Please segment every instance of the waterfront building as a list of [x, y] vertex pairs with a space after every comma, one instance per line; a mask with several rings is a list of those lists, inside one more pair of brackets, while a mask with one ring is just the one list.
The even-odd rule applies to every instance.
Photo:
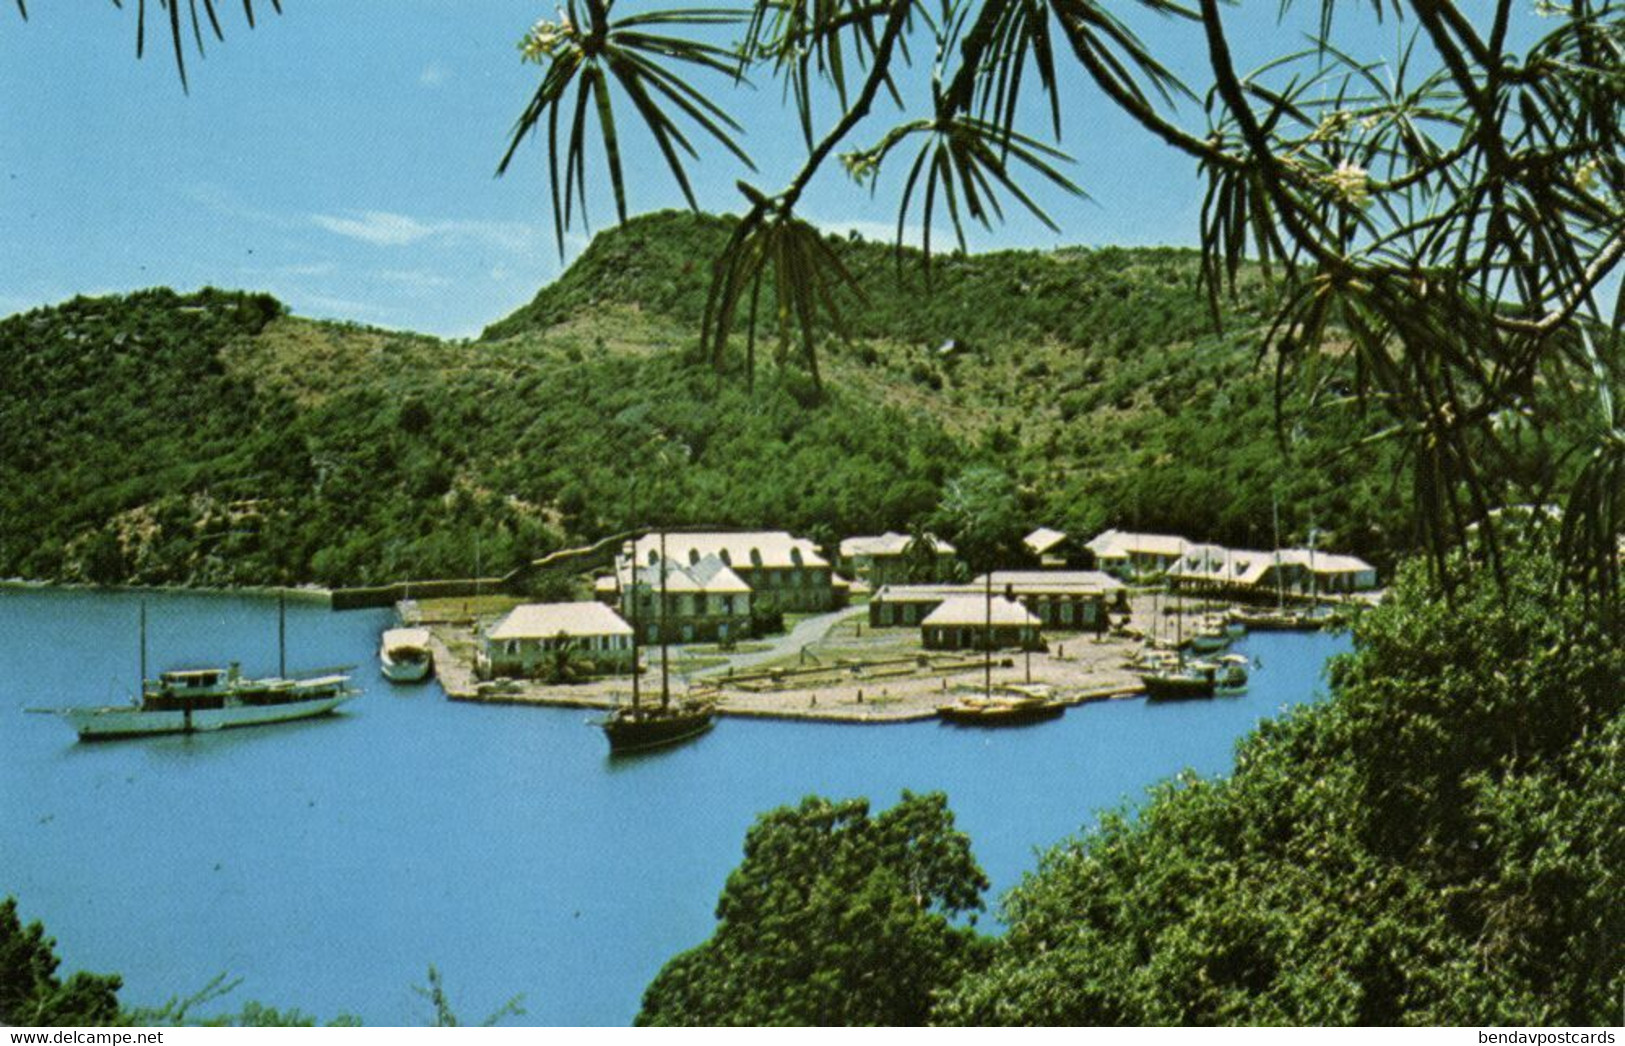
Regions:
[[1166, 573], [1179, 563], [1191, 543], [1181, 536], [1130, 532], [1108, 529], [1087, 542], [1087, 547], [1093, 554], [1098, 568], [1125, 580]]
[[[1094, 571], [999, 571], [992, 574], [992, 590], [1001, 597], [1019, 603], [1045, 627], [1071, 631], [1093, 631], [1105, 629], [1109, 610], [1126, 608], [1126, 588], [1114, 578]], [[911, 627], [923, 622], [947, 600], [961, 597], [986, 599], [988, 576], [983, 575], [972, 582], [953, 584], [883, 586], [870, 597], [869, 618], [872, 627]]]
[[617, 576], [599, 580], [599, 592], [610, 594], [628, 620], [636, 621], [646, 643], [660, 642], [663, 621], [666, 642], [734, 641], [751, 635], [753, 589], [717, 555], [707, 555], [688, 565], [673, 560], [639, 565], [635, 589], [632, 583], [631, 560], [623, 560]]
[[575, 654], [575, 664], [582, 670], [592, 674], [628, 671], [632, 665], [632, 628], [614, 609], [596, 601], [523, 605], [517, 606], [486, 632], [477, 667], [482, 676], [509, 676], [529, 678], [548, 671], [558, 660], [560, 647], [567, 647]]
[[891, 532], [879, 535], [853, 537], [842, 540], [839, 551], [841, 566], [852, 576], [867, 583], [873, 588], [895, 583], [947, 581], [954, 573], [956, 550], [953, 545], [930, 534], [921, 536], [930, 548], [929, 566], [922, 570], [924, 555], [910, 547], [914, 540], [911, 535]]
[[[752, 605], [761, 612], [824, 611], [837, 607], [845, 597], [846, 587], [838, 583], [833, 569], [812, 541], [781, 531], [722, 531], [686, 532], [669, 531], [663, 535], [668, 560], [679, 565], [693, 566], [713, 555], [749, 587]], [[641, 571], [661, 561], [662, 533], [652, 532], [624, 546], [620, 560], [635, 554]]]
[[990, 599], [984, 595], [955, 595], [946, 599], [921, 621], [922, 644], [925, 648], [942, 650], [1011, 648], [1036, 649], [1042, 646], [1042, 622], [1021, 604], [1000, 596]]

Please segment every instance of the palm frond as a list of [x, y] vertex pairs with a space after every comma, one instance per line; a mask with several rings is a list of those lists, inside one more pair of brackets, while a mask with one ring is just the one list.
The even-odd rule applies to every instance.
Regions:
[[[508, 145], [497, 166], [498, 176], [507, 173], [521, 143], [539, 130], [545, 116], [549, 185], [558, 250], [563, 257], [565, 232], [571, 227], [578, 205], [584, 217], [587, 204], [587, 114], [595, 118], [619, 222], [628, 216], [625, 167], [611, 87], [618, 88], [653, 140], [690, 208], [698, 208], [686, 166], [700, 155], [677, 120], [684, 119], [753, 170], [749, 156], [735, 140], [741, 126], [704, 94], [667, 65], [684, 66], [731, 76], [736, 73], [736, 54], [713, 44], [648, 30], [665, 27], [705, 27], [737, 23], [739, 12], [713, 8], [658, 10], [613, 20], [608, 0], [584, 0], [585, 13], [577, 0], [572, 0], [557, 22], [538, 21], [519, 44], [523, 59], [546, 66], [540, 83], [516, 121]], [[559, 117], [574, 90], [575, 99], [560, 175]]]
[[742, 319], [746, 334], [746, 378], [753, 384], [756, 366], [755, 349], [764, 289], [768, 292], [780, 367], [789, 361], [793, 348], [816, 386], [822, 388], [815, 339], [825, 322], [843, 339], [847, 334], [839, 297], [844, 293], [864, 299], [862, 287], [816, 228], [784, 211], [743, 182], [740, 187], [755, 206], [738, 224], [715, 265], [702, 324], [701, 342], [717, 366], [724, 366], [729, 341]]

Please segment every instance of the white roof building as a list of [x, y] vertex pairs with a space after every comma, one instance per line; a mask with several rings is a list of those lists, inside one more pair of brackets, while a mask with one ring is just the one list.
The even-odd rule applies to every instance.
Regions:
[[977, 626], [1008, 627], [1041, 627], [1042, 621], [1019, 603], [997, 595], [990, 601], [984, 596], [951, 596], [920, 622], [923, 627], [958, 627]]
[[1137, 556], [1172, 560], [1180, 558], [1192, 543], [1181, 536], [1130, 532], [1108, 529], [1089, 541], [1086, 546], [1101, 560], [1123, 560]]
[[[992, 572], [991, 583], [996, 590], [1013, 589], [1019, 592], [1043, 592], [1051, 590], [1115, 592], [1126, 587], [1118, 579], [1098, 571], [1044, 570], [1006, 570]], [[990, 577], [985, 574], [977, 577], [971, 584], [977, 586], [986, 586]]]
[[[841, 541], [840, 556], [844, 559], [851, 560], [860, 557], [869, 557], [902, 555], [913, 539], [911, 535], [891, 532], [880, 535], [852, 537]], [[957, 551], [953, 545], [928, 533], [925, 537], [930, 543], [933, 549], [938, 555], [952, 555]]]
[[515, 607], [488, 632], [488, 638], [495, 641], [537, 639], [551, 639], [562, 634], [570, 638], [600, 636], [632, 636], [632, 628], [614, 609], [598, 601], [562, 603], [526, 604]]
[[[664, 535], [667, 557], [675, 563], [694, 565], [708, 556], [715, 556], [727, 567], [740, 569], [822, 567], [830, 566], [812, 541], [781, 531], [744, 531], [740, 532], [669, 532]], [[662, 535], [657, 532], [648, 534], [629, 545], [642, 567], [659, 561]]]
[[1064, 532], [1046, 527], [1039, 527], [1026, 536], [1023, 540], [1024, 545], [1036, 556], [1042, 556], [1047, 553], [1066, 540], [1067, 536]]

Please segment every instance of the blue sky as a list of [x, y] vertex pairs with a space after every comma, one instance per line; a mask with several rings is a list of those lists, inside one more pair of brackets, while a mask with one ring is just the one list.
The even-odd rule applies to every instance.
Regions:
[[[524, 302], [561, 270], [546, 197], [544, 152], [527, 146], [506, 178], [492, 176], [514, 120], [540, 73], [519, 61], [516, 45], [525, 28], [555, 5], [498, 0], [285, 1], [282, 17], [269, 13], [249, 32], [235, 3], [221, 5], [227, 36], [200, 61], [189, 51], [190, 95], [182, 93], [164, 37], [149, 35], [147, 57], [134, 60], [135, 12], [88, 0], [32, 0], [27, 24], [8, 1], [0, 13], [0, 315], [67, 298], [163, 284], [183, 288], [212, 285], [269, 290], [302, 314], [465, 337]], [[1068, 77], [1062, 146], [1078, 158], [1069, 172], [1092, 199], [1042, 196], [1063, 231], [1059, 237], [1024, 216], [971, 240], [973, 248], [1075, 244], [1195, 244], [1201, 187], [1192, 162], [1151, 139], [1075, 79]], [[776, 190], [799, 162], [803, 146], [770, 81], [752, 91], [713, 78], [714, 96], [746, 124], [745, 144], [762, 168], [753, 183]], [[801, 211], [822, 225], [882, 236], [895, 219], [885, 182], [874, 200], [831, 163], [805, 196]], [[1276, 0], [1251, 0], [1228, 15], [1243, 66], [1298, 45], [1301, 35], [1275, 25]], [[1187, 25], [1142, 19], [1143, 35], [1200, 91], [1203, 64], [1200, 36]], [[633, 134], [632, 212], [682, 204], [651, 145]], [[738, 210], [734, 180], [749, 173], [718, 149], [691, 171], [703, 208]], [[1398, 31], [1393, 25], [1358, 30], [1366, 53], [1393, 53]], [[889, 126], [890, 111], [881, 111], [851, 144], [869, 144]], [[613, 216], [606, 183], [592, 201], [596, 229]], [[1027, 129], [1042, 132], [1048, 119], [1036, 109]], [[1185, 124], [1200, 127], [1200, 113], [1187, 104]]]

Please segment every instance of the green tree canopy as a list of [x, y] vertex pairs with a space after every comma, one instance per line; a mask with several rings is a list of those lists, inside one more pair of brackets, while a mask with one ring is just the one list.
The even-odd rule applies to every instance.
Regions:
[[953, 983], [977, 959], [979, 938], [952, 918], [980, 910], [987, 881], [941, 794], [905, 794], [896, 806], [872, 818], [867, 800], [831, 801], [815, 797], [762, 815], [746, 836], [744, 861], [730, 876], [717, 905], [718, 928], [707, 942], [670, 960], [646, 990], [639, 1025], [916, 1025], [924, 1022], [934, 993]]
[[30, 1026], [65, 1025], [105, 1025], [117, 1022], [120, 1014], [117, 992], [123, 983], [118, 975], [100, 975], [77, 971], [64, 982], [56, 974], [61, 961], [55, 952], [55, 940], [46, 936], [43, 925], [37, 921], [25, 926], [20, 919], [15, 898], [8, 897], [0, 902], [0, 1024]]
[[1578, 596], [1560, 593], [1551, 559], [1519, 556], [1504, 594], [1481, 570], [1458, 601], [1439, 600], [1421, 569], [1406, 571], [1391, 599], [1356, 626], [1357, 650], [1334, 668], [1332, 700], [1268, 723], [1241, 745], [1231, 779], [1183, 777], [1160, 788], [1139, 814], [1108, 817], [1098, 828], [1053, 849], [1004, 903], [1008, 929], [989, 968], [966, 977], [933, 1016], [938, 1022], [979, 1024], [1600, 1024], [1614, 1020], [1625, 979], [1625, 832], [1625, 701], [1619, 685], [1625, 658]]

